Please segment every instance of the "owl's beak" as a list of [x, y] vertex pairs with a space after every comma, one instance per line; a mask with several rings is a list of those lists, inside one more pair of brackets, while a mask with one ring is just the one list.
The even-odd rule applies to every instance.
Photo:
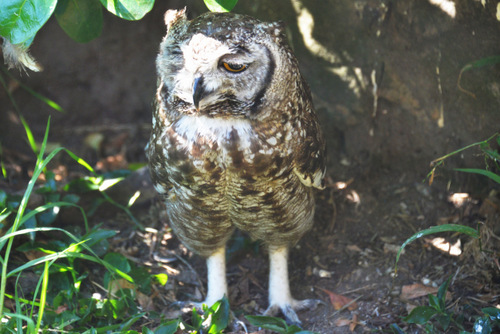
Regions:
[[193, 85], [193, 102], [195, 107], [198, 112], [199, 110], [199, 105], [201, 100], [208, 95], [208, 93], [205, 88], [203, 82], [203, 76], [199, 76], [195, 78]]

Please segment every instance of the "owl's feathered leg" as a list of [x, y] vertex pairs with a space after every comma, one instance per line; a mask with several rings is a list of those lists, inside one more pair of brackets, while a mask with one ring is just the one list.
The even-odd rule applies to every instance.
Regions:
[[292, 298], [289, 285], [288, 270], [288, 247], [273, 248], [271, 247], [269, 251], [270, 265], [269, 290], [269, 306], [263, 315], [270, 316], [274, 316], [281, 310], [288, 323], [300, 325], [300, 321], [295, 311], [306, 309], [314, 309], [321, 301], [311, 299], [303, 300], [296, 300]]
[[218, 249], [211, 255], [206, 259], [208, 273], [207, 277], [208, 282], [207, 287], [207, 295], [205, 300], [203, 303], [210, 307], [216, 302], [224, 297], [227, 293], [226, 271], [225, 246]]

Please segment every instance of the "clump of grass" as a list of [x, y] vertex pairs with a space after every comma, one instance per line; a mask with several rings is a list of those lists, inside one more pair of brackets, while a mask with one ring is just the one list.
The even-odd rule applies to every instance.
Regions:
[[[35, 333], [39, 332], [46, 309], [46, 303], [48, 295], [49, 277], [55, 273], [70, 273], [74, 290], [65, 292], [70, 297], [79, 290], [79, 286], [85, 277], [75, 270], [75, 261], [80, 260], [91, 261], [102, 265], [111, 273], [129, 281], [133, 282], [132, 277], [117, 268], [107, 261], [101, 260], [91, 247], [99, 242], [114, 235], [113, 231], [98, 231], [89, 229], [86, 215], [82, 208], [73, 202], [67, 201], [57, 201], [49, 202], [31, 211], [27, 210], [27, 205], [39, 177], [53, 157], [62, 151], [66, 153], [81, 165], [92, 171], [89, 165], [70, 151], [62, 147], [57, 148], [45, 157], [45, 151], [48, 137], [50, 122], [49, 120], [46, 130], [37, 158], [33, 174], [19, 203], [10, 200], [3, 190], [0, 195], [0, 222], [4, 223], [11, 214], [16, 214], [12, 224], [0, 239], [0, 250], [2, 254], [0, 258], [1, 271], [0, 286], [0, 318], [2, 322], [0, 326], [10, 330], [23, 328], [25, 322], [29, 333]], [[31, 247], [41, 251], [44, 255], [29, 261], [13, 269], [9, 269], [10, 259], [13, 249], [14, 240], [24, 235], [34, 240], [34, 234], [59, 232], [66, 236], [65, 242], [59, 242], [55, 248], [53, 244], [36, 244]], [[37, 226], [32, 223], [35, 216], [53, 219], [54, 213], [63, 207], [75, 207], [79, 209], [84, 220], [86, 234], [80, 238], [63, 229], [49, 226]], [[15, 296], [9, 295], [6, 290], [8, 279], [17, 275], [17, 281], [21, 277], [21, 273], [27, 269], [40, 272], [40, 277], [34, 293], [32, 301], [21, 299], [18, 294], [18, 286], [16, 283]], [[17, 308], [15, 313], [5, 311], [5, 298], [13, 299]], [[36, 318], [36, 324], [32, 319]], [[67, 261], [61, 263], [63, 259]]]
[[[467, 332], [463, 327], [460, 317], [447, 310], [445, 297], [450, 282], [450, 278], [439, 287], [437, 296], [429, 295], [429, 306], [419, 306], [412, 310], [408, 316], [403, 318], [403, 321], [409, 324], [416, 324], [422, 326], [426, 333], [440, 333], [449, 329], [451, 325], [458, 329], [461, 334], [471, 333], [484, 334], [493, 333], [493, 329], [500, 329], [500, 309], [492, 307], [482, 309], [483, 314], [476, 317], [472, 332]], [[500, 171], [500, 154], [491, 147], [491, 142], [496, 141], [496, 144], [500, 146], [500, 134], [496, 133], [484, 141], [474, 143], [464, 147], [437, 159], [431, 162], [432, 169], [427, 176], [431, 185], [435, 175], [436, 169], [440, 166], [450, 157], [471, 148], [479, 147], [484, 157], [486, 167], [484, 169], [474, 168], [457, 168], [456, 171], [481, 175], [486, 177], [500, 185], [500, 176], [497, 171]], [[481, 224], [478, 224], [477, 229], [458, 224], [444, 224], [446, 225], [433, 226], [427, 229], [419, 231], [406, 240], [400, 248], [397, 254], [395, 264], [395, 272], [397, 272], [397, 265], [403, 249], [410, 243], [426, 235], [443, 232], [450, 232], [464, 234], [479, 240], [479, 247], [481, 251], [491, 253], [491, 251], [482, 249], [481, 238]], [[394, 333], [403, 333], [405, 332], [394, 323], [391, 327]]]
[[[471, 332], [464, 330], [463, 317], [448, 310], [446, 302], [446, 294], [451, 280], [451, 276], [439, 287], [437, 295], [428, 294], [428, 305], [420, 306], [415, 307], [407, 316], [402, 318], [403, 322], [410, 324], [415, 324], [422, 328], [425, 333], [442, 333], [451, 331], [462, 334], [491, 334], [496, 329], [500, 330], [500, 309], [491, 307], [482, 309], [482, 315], [477, 316]], [[406, 334], [397, 324], [392, 324], [391, 328], [394, 334]]]

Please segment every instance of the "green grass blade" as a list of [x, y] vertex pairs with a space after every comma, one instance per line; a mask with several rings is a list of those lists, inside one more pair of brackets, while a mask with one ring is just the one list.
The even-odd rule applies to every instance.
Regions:
[[[16, 302], [21, 302], [25, 304], [27, 304], [31, 306], [35, 306], [39, 307], [39, 303], [35, 301], [35, 302], [22, 298], [16, 295], [15, 296], [5, 293], [6, 298], [10, 299]], [[17, 285], [16, 288], [17, 290]]]
[[462, 74], [467, 71], [489, 65], [494, 65], [500, 63], [500, 56], [492, 56], [484, 58], [469, 63], [467, 64], [460, 70], [457, 82], [457, 86], [462, 92], [466, 93], [471, 96], [471, 97], [476, 98], [475, 94], [463, 88], [462, 89], [461, 82]]
[[485, 140], [478, 142], [470, 144], [455, 151], [447, 154], [439, 158], [434, 160], [431, 162], [431, 166], [435, 165], [436, 163], [446, 159], [463, 151], [475, 146], [479, 146], [487, 143], [491, 140], [497, 136], [499, 136], [499, 133], [495, 133], [495, 134], [491, 136]]
[[484, 67], [482, 66], [494, 65], [500, 63], [500, 56], [489, 56], [491, 57], [486, 57], [469, 63], [464, 66], [461, 70], [461, 72], [463, 72], [477, 68]]
[[[65, 112], [63, 108], [58, 104], [54, 101], [38, 93], [32, 89], [21, 82], [16, 78], [3, 66], [1, 66], [3, 72], [7, 74], [11, 79], [17, 82], [20, 86], [21, 87], [40, 100], [46, 104], [50, 107], [59, 112]], [[11, 102], [13, 101], [13, 97], [10, 97], [10, 93], [8, 93], [11, 100]], [[19, 111], [16, 104], [15, 107], [16, 111]], [[4, 86], [5, 87], [7, 92], [8, 92], [5, 83]]]
[[32, 319], [31, 318], [21, 314], [17, 313], [12, 313], [6, 312], [3, 314], [7, 317], [14, 318], [19, 318], [27, 322], [27, 332], [30, 333], [35, 333], [35, 325]]
[[[17, 228], [18, 229], [23, 226], [24, 223], [35, 215], [48, 209], [55, 207], [62, 207], [67, 206], [74, 207], [78, 208], [81, 212], [86, 226], [88, 226], [88, 222], [83, 208], [73, 203], [67, 202], [55, 202], [53, 203], [49, 203], [38, 207], [34, 209], [22, 217]], [[14, 236], [18, 234], [12, 234], [13, 230], [13, 227], [11, 227], [6, 234], [0, 237], [0, 252], [3, 248], [3, 247], [8, 240], [10, 236]], [[24, 232], [19, 233], [24, 235]]]
[[38, 150], [35, 139], [29, 126], [27, 122], [23, 116], [21, 115], [19, 115], [21, 121], [25, 130], [28, 141], [29, 144], [32, 150], [35, 154], [36, 155], [38, 154]]
[[401, 253], [406, 246], [417, 239], [427, 235], [436, 233], [445, 232], [456, 232], [465, 234], [470, 236], [474, 238], [479, 238], [479, 234], [477, 230], [467, 226], [455, 224], [443, 224], [445, 225], [434, 226], [424, 230], [420, 231], [413, 235], [404, 242], [398, 251], [396, 258], [395, 265], [395, 271], [397, 274], [397, 266]]
[[39, 332], [40, 327], [44, 312], [46, 302], [47, 290], [48, 283], [49, 277], [49, 269], [50, 265], [49, 262], [45, 262], [44, 269], [42, 277], [43, 277], [42, 282], [42, 290], [40, 296], [40, 305], [38, 314], [37, 318], [37, 322], [35, 330], [35, 334]]
[[457, 169], [454, 169], [457, 171], [469, 173], [478, 174], [485, 176], [489, 178], [499, 184], [500, 184], [500, 175], [494, 173], [490, 171], [481, 169], [465, 168], [461, 168]]
[[5, 165], [2, 158], [3, 156], [3, 151], [1, 143], [0, 144], [0, 168], [2, 175], [6, 180], [7, 176], [7, 171], [5, 167]]
[[[21, 314], [21, 311], [22, 309], [18, 295], [19, 280], [21, 276], [22, 275], [18, 275], [16, 279], [16, 284], [14, 289], [15, 297], [14, 301], [15, 301], [16, 308], [16, 312], [17, 314]], [[23, 334], [23, 329], [22, 318], [18, 317], [20, 318], [16, 318], [17, 325], [17, 329], [19, 334]]]
[[[43, 141], [37, 158], [37, 162], [32, 177], [29, 182], [20, 204], [11, 229], [13, 232], [17, 231], [18, 227], [23, 216], [35, 184], [44, 167], [43, 155], [44, 153], [50, 127], [50, 117], [49, 117]], [[2, 274], [0, 280], [0, 319], [3, 319], [3, 311], [7, 276], [6, 278], [8, 262], [14, 238], [10, 238], [7, 243], [7, 248], [6, 248], [2, 265]], [[49, 162], [46, 160], [45, 165]]]
[[[9, 233], [1, 237], [0, 240], [5, 239], [11, 240], [14, 236], [36, 232], [59, 231], [64, 233], [74, 240], [77, 243], [71, 245], [66, 249], [60, 252], [56, 252], [30, 261], [4, 274], [9, 277], [30, 267], [49, 261], [54, 261], [61, 258], [78, 258], [94, 262], [104, 266], [108, 270], [117, 274], [128, 281], [133, 282], [133, 279], [128, 275], [106, 261], [99, 258], [86, 243], [87, 239], [82, 241], [69, 232], [61, 228], [49, 227], [39, 227], [33, 228], [25, 229]], [[83, 254], [73, 251], [80, 245], [88, 251], [92, 253], [92, 255]]]

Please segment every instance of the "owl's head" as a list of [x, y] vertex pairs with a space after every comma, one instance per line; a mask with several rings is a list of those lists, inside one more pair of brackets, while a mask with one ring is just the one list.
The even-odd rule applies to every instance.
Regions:
[[286, 44], [282, 25], [278, 23], [266, 23], [247, 16], [230, 13], [207, 13], [191, 21], [187, 20], [184, 10], [179, 11], [168, 11], [165, 17], [168, 31], [160, 47], [160, 53], [157, 60], [157, 68], [161, 81], [163, 93], [162, 99], [169, 99], [169, 104], [182, 105], [186, 113], [229, 114], [233, 116], [248, 116], [256, 111], [269, 96], [267, 92], [277, 74], [283, 72], [282, 68], [289, 68], [294, 59]]

